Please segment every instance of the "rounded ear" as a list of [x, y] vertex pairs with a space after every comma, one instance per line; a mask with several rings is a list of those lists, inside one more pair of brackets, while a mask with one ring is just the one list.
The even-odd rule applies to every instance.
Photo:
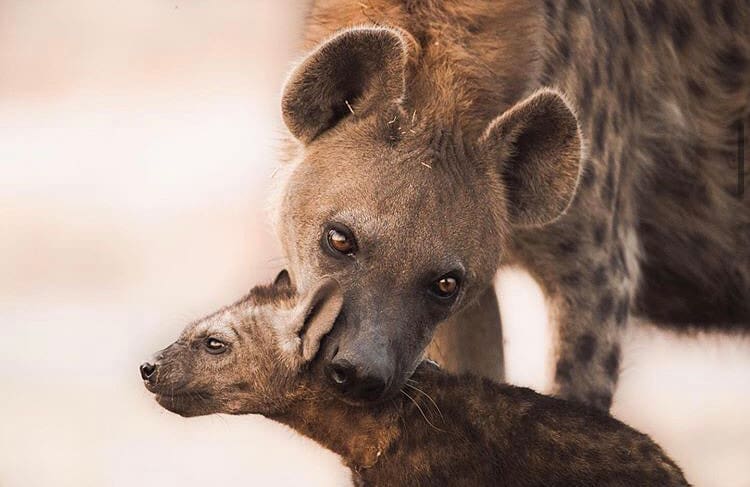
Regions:
[[512, 224], [522, 226], [533, 226], [547, 224], [564, 214], [575, 194], [581, 165], [581, 137], [576, 116], [559, 92], [549, 89], [542, 89], [515, 105], [491, 122], [479, 142], [480, 151], [489, 163], [491, 170], [496, 170], [505, 189], [508, 216]]
[[312, 360], [317, 353], [323, 338], [331, 331], [343, 305], [343, 293], [338, 283], [332, 278], [322, 280], [302, 301], [301, 327], [298, 334], [302, 342], [302, 357], [305, 362]]
[[286, 84], [282, 97], [282, 113], [284, 122], [292, 134], [306, 144], [350, 115], [361, 116], [375, 108], [381, 108], [389, 102], [399, 102], [405, 91], [405, 69], [408, 58], [407, 42], [396, 30], [382, 27], [359, 27], [345, 30], [321, 45], [306, 58], [292, 73]]
[[288, 314], [280, 318], [275, 328], [282, 359], [292, 366], [296, 366], [311, 361], [318, 352], [322, 339], [331, 331], [343, 304], [343, 293], [337, 282], [331, 278], [326, 278], [313, 287]]

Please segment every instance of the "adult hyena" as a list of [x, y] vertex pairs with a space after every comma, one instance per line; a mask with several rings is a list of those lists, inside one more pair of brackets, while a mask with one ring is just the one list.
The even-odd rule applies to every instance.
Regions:
[[581, 0], [555, 1], [320, 0], [313, 7], [306, 36], [309, 48], [323, 42], [294, 70], [283, 93], [283, 117], [294, 138], [289, 151], [289, 174], [280, 207], [279, 229], [294, 280], [303, 290], [322, 275], [334, 275], [344, 287], [346, 299], [341, 325], [323, 348], [330, 380], [353, 398], [381, 398], [399, 389], [443, 320], [432, 349], [450, 369], [469, 369], [495, 378], [503, 375], [500, 322], [491, 282], [498, 266], [515, 265], [527, 269], [540, 283], [552, 307], [556, 333], [556, 392], [603, 409], [609, 408], [620, 367], [620, 333], [633, 312], [670, 325], [703, 324], [711, 327], [745, 329], [750, 320], [750, 198], [738, 198], [736, 142], [739, 128], [748, 125], [750, 98], [750, 3], [742, 1], [638, 0], [606, 3]]

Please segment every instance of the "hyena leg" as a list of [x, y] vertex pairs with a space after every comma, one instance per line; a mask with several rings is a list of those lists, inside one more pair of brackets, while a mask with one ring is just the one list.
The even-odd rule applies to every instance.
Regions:
[[[558, 335], [556, 354], [554, 383], [556, 393], [561, 397], [580, 401], [605, 411], [610, 408], [619, 375], [621, 359], [621, 336], [629, 318], [631, 304], [635, 289], [636, 257], [635, 233], [629, 232], [593, 254], [598, 257], [591, 267], [562, 265], [557, 292], [552, 294], [553, 317]], [[578, 275], [582, 276], [580, 284], [570, 286]]]
[[498, 381], [504, 381], [504, 362], [502, 328], [497, 299], [493, 285], [489, 287], [477, 301], [440, 325], [427, 351], [428, 357], [436, 361], [447, 370], [455, 373], [469, 372]]
[[550, 317], [555, 335], [553, 392], [558, 396], [578, 401], [603, 410], [610, 408], [619, 373], [621, 357], [621, 337], [628, 320], [637, 273], [636, 254], [636, 235], [633, 230], [620, 228], [614, 232], [611, 216], [576, 225], [574, 219], [566, 219], [549, 229], [531, 236], [518, 247], [524, 249], [523, 263], [541, 283], [550, 305]]

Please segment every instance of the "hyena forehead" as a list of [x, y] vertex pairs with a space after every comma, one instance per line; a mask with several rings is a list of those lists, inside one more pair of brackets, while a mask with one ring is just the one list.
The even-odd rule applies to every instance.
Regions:
[[196, 322], [186, 330], [186, 338], [194, 338], [204, 336], [214, 336], [233, 337], [239, 332], [243, 324], [253, 319], [253, 313], [252, 308], [241, 308], [234, 304], [233, 306], [222, 309]]
[[189, 331], [193, 336], [212, 335], [233, 336], [238, 333], [251, 331], [257, 326], [271, 321], [285, 314], [284, 312], [293, 308], [296, 303], [295, 295], [290, 292], [267, 289], [255, 288], [247, 295], [233, 304], [223, 308], [218, 311], [195, 323]]

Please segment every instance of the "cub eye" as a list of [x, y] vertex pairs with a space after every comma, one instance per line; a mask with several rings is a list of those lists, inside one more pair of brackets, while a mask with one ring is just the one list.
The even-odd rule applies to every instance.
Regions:
[[456, 277], [445, 275], [432, 283], [431, 290], [437, 297], [444, 299], [450, 298], [455, 296], [459, 288], [459, 283]]
[[335, 227], [331, 227], [327, 230], [326, 239], [328, 247], [332, 252], [349, 256], [353, 255], [357, 250], [356, 242], [350, 230], [342, 225], [336, 225]]
[[213, 337], [209, 337], [205, 339], [203, 344], [206, 351], [212, 354], [220, 354], [226, 351], [227, 347], [225, 343]]

